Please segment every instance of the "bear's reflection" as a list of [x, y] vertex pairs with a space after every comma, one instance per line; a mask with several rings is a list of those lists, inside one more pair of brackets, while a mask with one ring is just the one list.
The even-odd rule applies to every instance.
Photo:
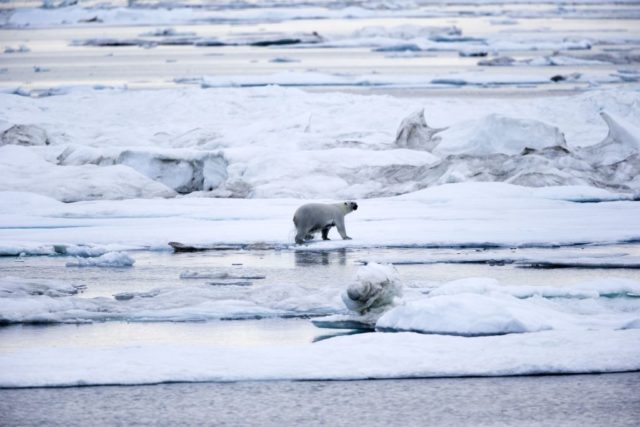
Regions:
[[323, 265], [336, 264], [345, 265], [346, 263], [347, 252], [345, 248], [332, 251], [295, 251], [295, 262], [296, 266]]

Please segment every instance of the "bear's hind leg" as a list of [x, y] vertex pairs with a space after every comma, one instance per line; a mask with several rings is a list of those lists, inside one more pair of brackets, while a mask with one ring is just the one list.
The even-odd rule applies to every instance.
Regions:
[[328, 238], [328, 234], [330, 230], [333, 226], [333, 224], [330, 224], [322, 228], [322, 239], [325, 240], [331, 240]]

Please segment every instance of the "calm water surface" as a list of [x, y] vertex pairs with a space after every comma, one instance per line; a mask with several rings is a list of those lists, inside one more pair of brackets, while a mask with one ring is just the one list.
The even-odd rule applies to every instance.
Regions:
[[320, 426], [517, 426], [612, 426], [637, 426], [640, 418], [640, 373], [621, 374], [525, 377], [394, 380], [332, 382], [253, 382], [231, 383], [171, 384], [149, 386], [0, 390], [0, 423], [4, 426], [151, 426], [160, 425], [183, 426]]

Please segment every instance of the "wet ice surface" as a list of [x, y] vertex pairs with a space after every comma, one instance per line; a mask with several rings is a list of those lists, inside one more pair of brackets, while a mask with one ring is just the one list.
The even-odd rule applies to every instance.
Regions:
[[137, 425], [152, 425], [159, 420], [170, 425], [310, 425], [351, 425], [354, 412], [362, 423], [373, 426], [401, 425], [482, 426], [524, 425], [531, 426], [635, 426], [640, 415], [640, 373], [606, 375], [448, 379], [329, 382], [261, 382], [190, 384], [171, 384], [130, 387], [90, 387], [53, 389], [0, 390], [0, 412], [5, 425], [35, 426], [44, 424], [54, 426], [87, 425], [112, 425], [135, 420]]
[[[633, 268], [569, 268], [549, 269], [523, 268], [512, 259], [559, 259], [589, 257], [597, 260], [637, 256], [638, 247], [633, 245], [537, 249], [346, 249], [330, 251], [286, 250], [213, 251], [182, 254], [143, 252], [130, 252], [136, 261], [132, 268], [85, 267], [81, 268], [63, 268], [69, 257], [0, 258], [0, 265], [4, 276], [44, 282], [54, 279], [61, 283], [48, 292], [55, 298], [35, 295], [21, 301], [51, 300], [50, 306], [42, 306], [48, 315], [39, 314], [38, 307], [24, 313], [26, 321], [96, 322], [85, 325], [34, 326], [18, 325], [0, 328], [0, 351], [7, 352], [41, 346], [104, 347], [134, 344], [173, 344], [236, 347], [301, 344], [324, 338], [332, 332], [313, 328], [307, 317], [349, 313], [339, 297], [354, 280], [363, 262], [372, 261], [394, 263], [407, 302], [433, 295], [466, 292], [489, 293], [500, 290], [520, 298], [529, 298], [537, 294], [566, 298], [569, 305], [588, 304], [582, 308], [594, 315], [616, 303], [633, 318], [634, 298], [626, 303], [623, 293], [640, 283], [640, 270]], [[6, 299], [4, 318], [11, 318], [16, 308]], [[71, 300], [76, 308], [60, 306], [60, 300]], [[598, 302], [597, 288], [601, 292], [605, 302]], [[240, 277], [248, 286], [237, 286]], [[2, 284], [13, 283], [6, 277]]]

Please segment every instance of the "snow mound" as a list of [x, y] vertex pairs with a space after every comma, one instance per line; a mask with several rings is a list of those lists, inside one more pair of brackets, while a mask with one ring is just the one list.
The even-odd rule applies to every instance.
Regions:
[[71, 145], [65, 148], [56, 158], [57, 162], [62, 165], [75, 165], [94, 164], [102, 166], [122, 164], [131, 168], [157, 182], [163, 184], [181, 194], [185, 194], [197, 191], [211, 191], [222, 185], [228, 177], [227, 168], [228, 164], [221, 154], [213, 152], [179, 149], [160, 149], [153, 147], [142, 149], [118, 149], [110, 146], [107, 150], [91, 147]]
[[563, 134], [558, 128], [536, 120], [512, 118], [498, 114], [491, 114], [481, 119], [469, 122], [462, 122], [452, 126], [442, 133], [442, 140], [433, 150], [434, 154], [443, 156], [452, 155], [467, 155], [478, 156], [498, 154], [514, 155], [522, 153], [526, 149], [541, 150], [550, 147], [559, 147], [566, 148], [566, 142]]
[[24, 214], [25, 212], [29, 212], [35, 209], [60, 208], [62, 203], [50, 197], [43, 195], [25, 192], [15, 191], [0, 191], [0, 213], [7, 214]]
[[130, 167], [150, 178], [165, 185], [179, 193], [190, 193], [194, 191], [210, 191], [219, 187], [227, 179], [227, 163], [222, 156], [211, 153], [205, 153], [193, 158], [182, 158], [178, 156], [141, 151], [128, 150], [121, 153], [116, 162]]
[[0, 191], [27, 191], [48, 196], [64, 202], [72, 202], [82, 200], [166, 197], [175, 196], [174, 192], [163, 184], [153, 181], [130, 168], [122, 165], [106, 166], [102, 167], [93, 165], [71, 166], [58, 166], [48, 162], [27, 148], [13, 145], [0, 146], [0, 167], [3, 171], [3, 178], [0, 182]]
[[359, 269], [356, 276], [356, 282], [350, 285], [347, 289], [341, 296], [343, 301], [347, 308], [362, 315], [371, 312], [375, 312], [379, 313], [385, 310], [394, 303], [394, 298], [401, 296], [402, 292], [401, 286], [398, 280], [397, 272], [393, 266], [371, 263]]
[[82, 258], [78, 257], [74, 260], [66, 263], [66, 267], [130, 267], [134, 265], [135, 261], [132, 257], [125, 252], [109, 252], [94, 258]]

